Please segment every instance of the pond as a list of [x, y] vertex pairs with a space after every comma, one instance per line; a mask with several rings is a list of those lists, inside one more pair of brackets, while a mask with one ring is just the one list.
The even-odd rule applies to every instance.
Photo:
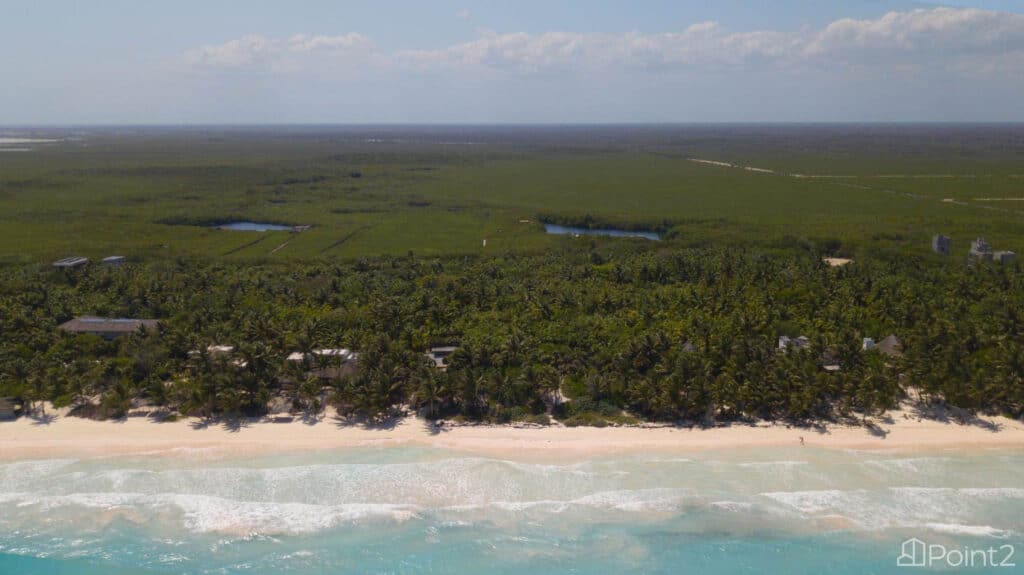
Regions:
[[236, 231], [253, 231], [257, 232], [270, 231], [292, 231], [296, 227], [275, 224], [255, 222], [242, 221], [240, 222], [231, 222], [214, 226], [218, 229]]
[[657, 233], [650, 231], [634, 231], [613, 229], [609, 228], [605, 229], [593, 229], [577, 227], [562, 226], [554, 224], [545, 224], [545, 229], [547, 234], [570, 235], [590, 235], [620, 237], [631, 237], [642, 238], [654, 241], [659, 241], [660, 237]]

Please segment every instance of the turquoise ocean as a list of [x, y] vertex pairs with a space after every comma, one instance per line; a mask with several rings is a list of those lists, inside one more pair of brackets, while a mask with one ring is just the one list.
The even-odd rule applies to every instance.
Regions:
[[800, 448], [693, 452], [688, 454], [641, 453], [585, 459], [514, 460], [426, 448], [390, 447], [239, 457], [198, 449], [104, 458], [19, 460], [0, 463], [0, 574], [110, 574], [531, 573], [625, 574], [634, 573], [785, 573], [846, 574], [927, 572], [928, 568], [899, 567], [901, 542], [913, 537], [946, 550], [995, 550], [994, 559], [1007, 567], [982, 564], [933, 563], [936, 572], [1024, 573], [1024, 451], [936, 452], [916, 455]]

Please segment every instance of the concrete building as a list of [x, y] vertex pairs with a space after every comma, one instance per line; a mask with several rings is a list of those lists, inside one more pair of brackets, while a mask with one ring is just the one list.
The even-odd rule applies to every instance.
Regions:
[[314, 360], [318, 363], [345, 363], [356, 359], [358, 354], [346, 348], [339, 349], [320, 349], [314, 350], [308, 354], [301, 352], [292, 352], [286, 357], [287, 361], [298, 363], [308, 359]]
[[126, 264], [126, 258], [123, 256], [108, 256], [101, 260], [102, 264], [109, 266], [120, 266]]
[[993, 260], [1000, 263], [1010, 263], [1016, 260], [1016, 254], [1011, 251], [998, 251], [993, 253]]
[[951, 238], [948, 237], [941, 234], [936, 234], [932, 240], [932, 250], [936, 253], [947, 256], [951, 255]]
[[456, 346], [443, 346], [441, 347], [435, 347], [430, 349], [425, 355], [432, 360], [438, 369], [447, 369], [447, 357], [451, 355], [457, 348]]
[[74, 256], [68, 257], [53, 262], [53, 267], [61, 269], [75, 269], [87, 265], [91, 261], [87, 258], [78, 256]]
[[800, 336], [796, 338], [792, 338], [784, 335], [779, 337], [778, 342], [778, 350], [784, 352], [790, 349], [803, 349], [809, 347], [810, 343], [808, 338], [805, 336]]
[[980, 237], [972, 242], [969, 252], [969, 257], [976, 259], [989, 260], [993, 260], [993, 251], [991, 245], [983, 238]]
[[104, 318], [85, 316], [73, 319], [60, 325], [58, 329], [75, 334], [88, 334], [97, 335], [106, 339], [111, 339], [128, 334], [135, 333], [144, 328], [148, 331], [156, 331], [159, 327], [159, 321], [151, 319]]

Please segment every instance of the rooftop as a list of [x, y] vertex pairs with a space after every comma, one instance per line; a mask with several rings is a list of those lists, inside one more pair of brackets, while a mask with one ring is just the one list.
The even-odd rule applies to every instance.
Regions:
[[87, 316], [71, 319], [58, 327], [62, 330], [75, 333], [133, 333], [144, 327], [153, 331], [159, 327], [159, 320], [147, 319], [115, 318], [104, 318]]
[[71, 256], [73, 257], [68, 257], [55, 261], [53, 264], [54, 267], [76, 267], [87, 264], [90, 260], [88, 258], [77, 256]]

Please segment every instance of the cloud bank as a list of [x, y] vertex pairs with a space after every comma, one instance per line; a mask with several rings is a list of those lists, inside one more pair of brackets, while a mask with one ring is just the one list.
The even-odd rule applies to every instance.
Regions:
[[258, 69], [275, 70], [289, 64], [301, 65], [304, 58], [326, 54], [348, 59], [367, 54], [373, 47], [368, 37], [353, 32], [335, 36], [297, 34], [287, 38], [270, 38], [259, 35], [250, 35], [217, 45], [205, 46], [188, 52], [185, 56], [185, 61], [190, 65], [197, 68], [218, 69]]
[[364, 64], [379, 69], [439, 73], [481, 70], [524, 75], [620, 70], [665, 72], [690, 70], [727, 72], [748, 69], [787, 71], [826, 67], [881, 68], [905, 72], [920, 69], [983, 74], [1024, 71], [1024, 15], [974, 9], [936, 8], [888, 13], [876, 19], [840, 19], [816, 30], [786, 31], [770, 30], [732, 31], [715, 22], [697, 23], [678, 32], [656, 34], [629, 32], [614, 34], [554, 31], [537, 34], [483, 31], [473, 40], [436, 49], [415, 49], [383, 53], [375, 50], [369, 38], [355, 32], [337, 36], [296, 35], [286, 39], [249, 36], [190, 51], [185, 59], [196, 68], [302, 71], [305, 64], [313, 65], [315, 59], [329, 54], [337, 64]]

